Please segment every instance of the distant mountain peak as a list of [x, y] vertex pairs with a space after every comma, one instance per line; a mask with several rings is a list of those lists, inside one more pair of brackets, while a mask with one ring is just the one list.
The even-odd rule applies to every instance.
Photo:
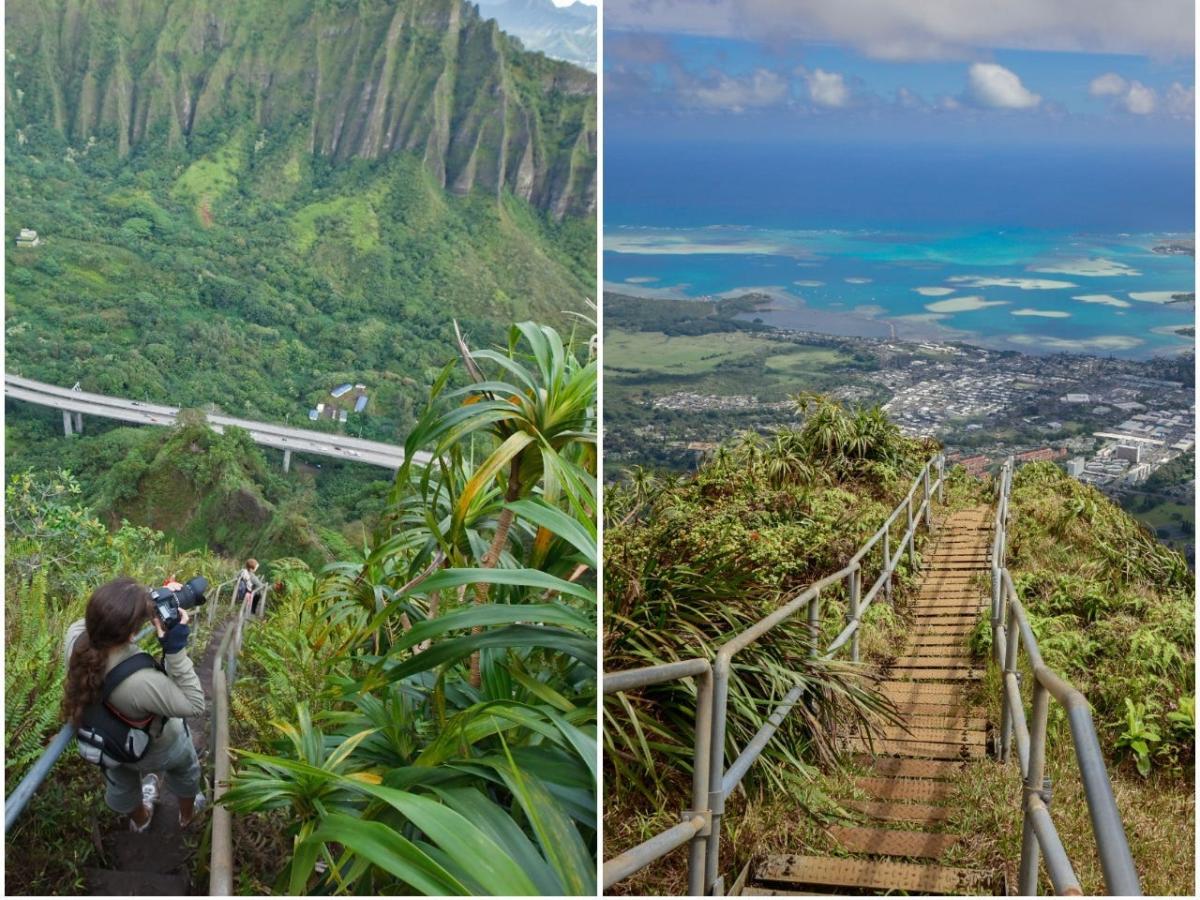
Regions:
[[481, 15], [495, 19], [504, 31], [519, 39], [526, 48], [597, 71], [597, 23], [598, 15], [596, 7], [579, 2], [563, 7], [556, 6], [551, 0], [477, 0]]

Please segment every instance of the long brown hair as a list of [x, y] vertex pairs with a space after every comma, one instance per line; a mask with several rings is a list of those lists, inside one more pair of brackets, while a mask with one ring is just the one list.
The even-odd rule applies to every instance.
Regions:
[[76, 639], [69, 663], [62, 707], [63, 718], [78, 726], [84, 708], [99, 699], [106, 671], [108, 652], [115, 647], [125, 644], [138, 627], [151, 616], [148, 589], [133, 579], [124, 577], [107, 583], [96, 589], [89, 600], [85, 615], [86, 632]]

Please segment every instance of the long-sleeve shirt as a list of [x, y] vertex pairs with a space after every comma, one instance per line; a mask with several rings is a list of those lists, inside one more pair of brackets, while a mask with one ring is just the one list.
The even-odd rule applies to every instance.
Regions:
[[[156, 741], [164, 735], [171, 737], [181, 725], [176, 721], [188, 716], [200, 716], [205, 712], [206, 704], [203, 687], [185, 648], [165, 656], [164, 664], [165, 672], [149, 668], [136, 671], [119, 684], [109, 698], [109, 704], [130, 719], [141, 720], [151, 716], [160, 717], [159, 721], [150, 727]], [[131, 642], [109, 651], [105, 674], [127, 658], [142, 651]], [[86, 631], [85, 620], [79, 619], [68, 627], [65, 642], [65, 659], [69, 662], [75, 642]], [[170, 719], [165, 729], [162, 719]]]

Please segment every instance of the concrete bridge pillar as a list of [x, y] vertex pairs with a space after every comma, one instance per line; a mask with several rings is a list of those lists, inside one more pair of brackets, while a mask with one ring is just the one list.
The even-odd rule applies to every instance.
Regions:
[[290, 471], [291, 453], [293, 452], [289, 449], [285, 449], [283, 457], [283, 471], [286, 473]]
[[76, 433], [81, 434], [83, 430], [83, 420], [81, 411], [74, 414], [74, 429]]
[[72, 414], [68, 411], [64, 410], [62, 413], [63, 417], [63, 424], [65, 436], [69, 437], [73, 435], [72, 424]]

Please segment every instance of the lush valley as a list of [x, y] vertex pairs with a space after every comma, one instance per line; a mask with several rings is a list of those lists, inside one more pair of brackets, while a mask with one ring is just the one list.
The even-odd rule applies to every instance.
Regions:
[[[564, 325], [594, 299], [595, 76], [528, 51], [460, 0], [186, 4], [64, 2], [8, 7], [6, 309], [7, 369], [28, 377], [104, 393], [403, 443], [441, 369], [455, 320], [477, 346], [501, 341], [508, 323], [530, 318]], [[114, 524], [124, 518], [161, 528], [181, 546], [228, 546], [233, 553], [299, 556], [316, 565], [359, 543], [378, 505], [367, 498], [383, 471], [301, 458], [287, 480], [250, 444], [212, 440], [237, 458], [238, 476], [212, 495], [189, 475], [184, 480], [203, 504], [159, 490], [188, 465], [179, 439], [90, 420], [85, 435], [64, 446], [50, 414], [7, 402], [10, 470], [69, 464], [97, 512]], [[309, 423], [309, 413], [344, 382], [366, 385], [367, 407], [341, 424], [326, 415]], [[16, 246], [22, 228], [38, 231], [37, 246]]]

